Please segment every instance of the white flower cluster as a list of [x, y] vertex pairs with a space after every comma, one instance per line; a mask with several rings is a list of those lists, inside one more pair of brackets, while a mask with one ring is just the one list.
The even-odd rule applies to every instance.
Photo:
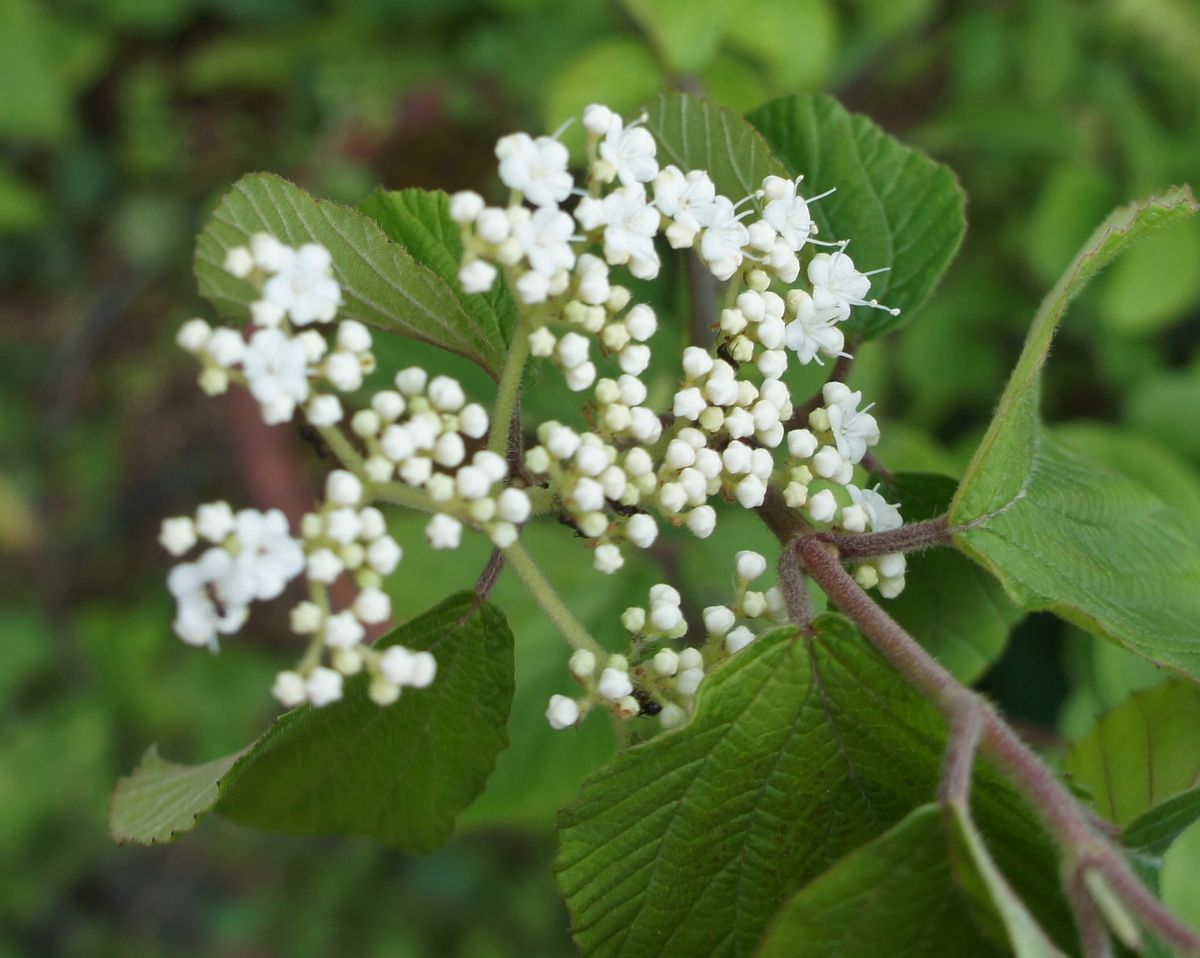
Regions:
[[332, 324], [341, 302], [341, 289], [333, 277], [330, 253], [321, 245], [310, 243], [295, 249], [266, 234], [255, 234], [248, 246], [232, 248], [226, 256], [225, 270], [253, 284], [262, 296], [250, 305], [253, 330], [246, 336], [230, 327], [213, 328], [199, 318], [183, 324], [176, 341], [200, 359], [204, 366], [199, 384], [209, 396], [225, 392], [232, 380], [246, 385], [261, 407], [265, 422], [274, 424], [290, 421], [299, 405], [314, 425], [330, 426], [343, 420], [341, 400], [334, 392], [315, 390], [316, 384], [351, 393], [361, 387], [364, 375], [375, 368], [371, 334], [364, 325], [351, 319], [339, 322], [333, 344], [316, 328], [296, 332], [296, 327]]
[[625, 721], [641, 715], [657, 715], [663, 729], [681, 726], [693, 710], [697, 690], [709, 670], [752, 643], [765, 628], [788, 621], [782, 594], [777, 585], [764, 591], [750, 590], [751, 583], [766, 573], [767, 561], [761, 554], [743, 550], [736, 555], [735, 597], [729, 605], [709, 606], [703, 610], [704, 645], [678, 647], [690, 631], [681, 609], [681, 594], [672, 586], [661, 583], [650, 588], [648, 608], [632, 607], [625, 610], [620, 621], [631, 637], [628, 653], [609, 655], [601, 669], [596, 655], [588, 650], [577, 650], [568, 663], [573, 677], [584, 687], [585, 695], [578, 700], [560, 694], [552, 695], [545, 716], [555, 730], [575, 725], [595, 707], [602, 706]]
[[[303, 516], [300, 539], [294, 538], [281, 511], [232, 510], [225, 501], [201, 505], [195, 515], [164, 519], [159, 541], [173, 556], [182, 557], [202, 541], [209, 544], [196, 560], [182, 562], [171, 571], [167, 583], [177, 602], [174, 630], [184, 642], [216, 648], [218, 636], [236, 633], [245, 622], [252, 601], [278, 598], [291, 580], [304, 573], [311, 596], [291, 610], [292, 631], [312, 638], [309, 651], [299, 668], [279, 673], [272, 692], [289, 708], [308, 702], [321, 707], [341, 698], [343, 677], [368, 669], [372, 677], [371, 696], [383, 704], [396, 700], [402, 685], [427, 686], [436, 672], [436, 663], [428, 653], [411, 653], [396, 645], [381, 655], [363, 644], [367, 626], [385, 623], [391, 616], [391, 601], [380, 585], [395, 569], [403, 556], [399, 544], [388, 534], [382, 512], [363, 503], [364, 487], [360, 479], [346, 470], [334, 470], [328, 477], [322, 510]], [[350, 607], [333, 613], [326, 588], [345, 573], [351, 576], [360, 590]], [[395, 661], [409, 654], [402, 669]]]

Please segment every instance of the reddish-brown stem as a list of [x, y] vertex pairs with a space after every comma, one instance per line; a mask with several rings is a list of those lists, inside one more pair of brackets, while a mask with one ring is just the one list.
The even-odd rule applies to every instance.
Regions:
[[499, 577], [505, 566], [505, 556], [502, 550], [497, 548], [492, 551], [488, 561], [477, 580], [473, 590], [480, 599], [486, 599]]
[[796, 547], [784, 547], [778, 563], [778, 572], [780, 585], [790, 620], [797, 625], [807, 634], [811, 634], [813, 615], [811, 599], [808, 591], [807, 580], [799, 562]]
[[1024, 744], [984, 698], [961, 684], [865, 593], [842, 566], [840, 558], [828, 543], [809, 536], [794, 544], [806, 569], [845, 615], [855, 622], [865, 637], [914, 686], [952, 721], [968, 697], [975, 701], [982, 727], [981, 745], [993, 761], [1026, 798], [1065, 853], [1067, 865], [1076, 873], [1089, 866], [1102, 872], [1118, 897], [1132, 909], [1144, 927], [1186, 955], [1200, 955], [1200, 937], [1170, 914], [1139, 881], [1120, 853], [1093, 827], [1086, 812], [1038, 756]]
[[891, 553], [904, 553], [923, 550], [927, 548], [951, 545], [952, 539], [947, 517], [943, 515], [933, 519], [909, 524], [896, 529], [880, 532], [857, 534], [827, 533], [821, 535], [822, 539], [834, 545], [842, 558], [868, 558]]
[[1087, 890], [1082, 874], [1077, 872], [1067, 876], [1065, 882], [1067, 895], [1079, 936], [1084, 958], [1113, 958], [1114, 954], [1112, 940], [1103, 916]]
[[968, 805], [975, 757], [982, 733], [982, 719], [976, 696], [968, 695], [961, 699], [960, 704], [951, 721], [951, 730], [943, 765], [943, 777], [940, 789], [941, 802], [955, 804], [965, 809]]

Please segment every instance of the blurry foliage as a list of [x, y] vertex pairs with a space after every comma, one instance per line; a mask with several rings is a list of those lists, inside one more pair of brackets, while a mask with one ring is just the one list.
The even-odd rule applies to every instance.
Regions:
[[[170, 339], [187, 310], [198, 308], [189, 267], [193, 236], [208, 207], [244, 171], [277, 170], [321, 195], [356, 203], [375, 185], [494, 189], [491, 143], [511, 128], [553, 129], [590, 101], [632, 111], [666, 85], [702, 90], [728, 106], [747, 110], [778, 94], [825, 89], [955, 168], [969, 195], [967, 242], [947, 281], [904, 333], [864, 346], [851, 379], [879, 396], [889, 424], [880, 458], [894, 469], [958, 474], [985, 423], [1038, 298], [1111, 206], [1194, 176], [1200, 167], [1200, 14], [1191, 0], [1019, 0], [990, 4], [899, 0], [353, 0], [0, 0], [0, 282], [5, 288], [0, 344], [0, 552], [5, 560], [0, 660], [0, 954], [490, 955], [567, 953], [566, 918], [550, 877], [552, 813], [614, 744], [602, 722], [571, 738], [545, 728], [541, 703], [561, 682], [563, 653], [548, 627], [511, 581], [495, 593], [517, 636], [517, 706], [492, 790], [465, 817], [462, 837], [430, 858], [402, 858], [365, 842], [271, 839], [213, 821], [200, 839], [162, 850], [112, 849], [103, 830], [105, 795], [154, 738], [165, 754], [199, 762], [235, 748], [266, 724], [279, 623], [267, 615], [215, 660], [173, 642], [155, 537], [158, 517], [204, 497], [251, 501], [267, 455], [293, 472], [309, 453], [295, 436], [245, 437], [235, 403], [203, 403]], [[1181, 524], [1200, 529], [1200, 357], [1200, 230], [1189, 224], [1143, 245], [1097, 282], [1066, 323], [1046, 390], [1049, 421], [1070, 422], [1061, 437], [1142, 482], [1179, 505]], [[1078, 739], [1101, 711], [1162, 676], [1119, 650], [1040, 615], [1026, 619], [986, 685], [1016, 715], [1060, 718], [1060, 734]], [[599, 615], [644, 597], [645, 584], [665, 574], [722, 589], [723, 577], [670, 545], [654, 565], [605, 592], [564, 553], [562, 586]], [[1163, 879], [1168, 902], [1196, 918], [1200, 834], [1188, 833], [1169, 853]], [[483, 553], [410, 557], [446, 591], [469, 584]], [[395, 598], [406, 615], [428, 606], [427, 579], [414, 577]], [[423, 361], [422, 347], [381, 343], [382, 361]], [[1087, 420], [1120, 424], [1117, 434], [1095, 429]]]

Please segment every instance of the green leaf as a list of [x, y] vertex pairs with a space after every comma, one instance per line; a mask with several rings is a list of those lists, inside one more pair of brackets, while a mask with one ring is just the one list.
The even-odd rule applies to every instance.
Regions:
[[1046, 937], [995, 866], [971, 820], [960, 809], [928, 804], [917, 808], [891, 830], [850, 854], [800, 891], [781, 909], [756, 958], [826, 958], [923, 958], [928, 955], [1015, 955], [1019, 958], [1047, 958], [1062, 955]]
[[1200, 786], [1200, 739], [1195, 732], [1200, 725], [1200, 689], [1188, 683], [1175, 681], [1133, 695], [1121, 705], [1101, 717], [1087, 737], [1073, 746], [1064, 759], [1064, 768], [1078, 784], [1089, 790], [1099, 813], [1119, 825], [1129, 824], [1169, 799]]
[[255, 295], [252, 285], [232, 276], [223, 269], [226, 253], [260, 231], [270, 232], [292, 246], [312, 241], [325, 245], [332, 253], [334, 273], [344, 292], [341, 314], [387, 331], [397, 332], [454, 351], [476, 362], [495, 377], [503, 365], [506, 348], [505, 332], [497, 318], [478, 308], [469, 309], [464, 294], [414, 258], [404, 246], [390, 239], [371, 217], [350, 208], [316, 198], [274, 174], [257, 173], [242, 177], [222, 199], [199, 237], [194, 265], [200, 291], [221, 313], [244, 318]]
[[1155, 855], [1162, 855], [1183, 832], [1189, 829], [1200, 817], [1200, 789], [1191, 789], [1164, 801], [1131, 821], [1122, 832], [1122, 840], [1127, 846]]
[[449, 216], [449, 196], [446, 192], [415, 189], [392, 191], [378, 189], [359, 204], [359, 209], [378, 223], [391, 239], [405, 247], [417, 262], [433, 271], [459, 297], [464, 309], [480, 328], [499, 330], [503, 342], [508, 342], [517, 323], [518, 308], [503, 280], [499, 278], [491, 291], [483, 294], [467, 294], [462, 291], [458, 276], [463, 251], [460, 229]]
[[726, 26], [729, 13], [729, 0], [622, 0], [621, 4], [653, 42], [666, 66], [674, 72], [685, 73], [698, 71], [714, 56]]
[[[968, 684], [980, 677], [1005, 649], [1012, 626], [1025, 614], [1011, 603], [994, 577], [953, 549], [934, 549], [908, 556], [905, 591], [884, 604], [889, 613], [960, 680]], [[958, 484], [954, 480], [938, 475], [897, 473], [890, 492], [900, 502], [906, 522], [921, 521], [944, 513]]]
[[1100, 317], [1109, 328], [1131, 335], [1145, 335], [1154, 333], [1186, 318], [1187, 311], [1200, 299], [1200, 233], [1195, 224], [1184, 222], [1165, 230], [1141, 243], [1118, 263], [1104, 280], [1098, 301]]
[[134, 774], [119, 781], [112, 799], [109, 825], [111, 834], [115, 841], [148, 844], [167, 843], [195, 827], [199, 819], [210, 810], [219, 798], [219, 784], [243, 753], [236, 753], [199, 766], [181, 765], [161, 759], [155, 746], [150, 746]]
[[1185, 219], [1199, 208], [1189, 189], [1181, 188], [1117, 211], [1098, 229], [1042, 305], [989, 428], [961, 484], [950, 511], [956, 544], [1000, 579], [1009, 595], [1026, 610], [1048, 610], [1174, 671], [1200, 677], [1200, 644], [1194, 626], [1200, 619], [1200, 547], [1183, 533], [1173, 513], [1140, 485], [1076, 456], [1046, 434], [1039, 417], [1040, 375], [1054, 332], [1070, 301], [1092, 277], [1135, 240], [1161, 226]]
[[872, 279], [871, 297], [902, 311], [900, 315], [859, 307], [846, 325], [859, 338], [872, 338], [900, 325], [926, 300], [958, 249], [965, 231], [964, 194], [951, 170], [886, 134], [866, 117], [846, 111], [836, 100], [823, 94], [780, 98], [748, 116], [793, 175], [804, 175], [807, 195], [815, 195], [836, 187], [836, 192], [811, 206], [823, 240], [851, 240], [850, 253], [859, 269], [889, 268]]
[[[572, 914], [575, 940], [587, 955], [745, 954], [753, 950], [776, 909], [790, 895], [850, 851], [888, 830], [936, 790], [945, 738], [945, 721], [875, 654], [841, 615], [823, 615], [816, 620], [817, 637], [804, 641], [787, 629], [763, 637], [706, 678], [690, 725], [627, 750], [586, 782], [580, 800], [560, 815], [559, 881]], [[1068, 933], [1055, 881], [1054, 852], [1012, 791], [984, 766], [976, 775], [975, 806], [1005, 870], [1028, 900], [1038, 903], [1040, 919], [1062, 934]]]
[[761, 188], [762, 180], [769, 175], [787, 176], [786, 168], [773, 156], [764, 137], [740, 115], [707, 100], [684, 94], [674, 93], [660, 96], [650, 111], [647, 125], [658, 141], [658, 159], [661, 165], [673, 164], [685, 171], [700, 168], [708, 171], [718, 191], [737, 201]]
[[457, 814], [478, 795], [507, 741], [506, 723], [513, 692], [512, 636], [500, 612], [471, 593], [460, 593], [389, 634], [380, 642], [433, 651], [438, 663], [438, 677], [428, 689], [409, 691], [392, 707], [377, 707], [367, 696], [365, 675], [348, 683], [344, 700], [320, 709], [306, 706], [283, 715], [256, 741], [240, 754], [191, 768], [165, 762], [152, 750], [134, 774], [118, 783], [109, 824], [116, 838], [146, 843], [171, 840], [211, 809], [236, 822], [267, 830], [303, 834], [366, 834], [403, 850], [429, 851], [450, 837]]
[[1011, 948], [1011, 953], [1019, 958], [1064, 958], [1062, 954], [1049, 939], [1022, 900], [1018, 897], [994, 860], [970, 814], [956, 803], [947, 809], [952, 825], [952, 845], [959, 853], [959, 880], [964, 889], [971, 891], [973, 885], [977, 904], [986, 914], [994, 911], [1004, 928], [1004, 935]]
[[757, 954], [758, 958], [920, 958], [930, 955], [1002, 956], [1005, 952], [982, 934], [957, 883], [948, 852], [948, 836], [943, 809], [935, 805], [920, 806], [888, 832], [842, 859], [839, 863], [803, 888], [782, 908]]

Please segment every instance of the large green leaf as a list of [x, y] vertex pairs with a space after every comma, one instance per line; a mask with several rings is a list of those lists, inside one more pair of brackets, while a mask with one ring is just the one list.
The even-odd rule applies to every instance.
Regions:
[[255, 295], [251, 285], [230, 275], [222, 268], [228, 249], [244, 244], [251, 235], [264, 230], [293, 245], [311, 241], [325, 245], [332, 253], [334, 273], [342, 287], [344, 316], [437, 345], [469, 357], [496, 377], [503, 364], [507, 343], [501, 317], [479, 306], [439, 274], [439, 263], [424, 265], [415, 252], [390, 239], [378, 223], [359, 211], [317, 198], [273, 174], [255, 173], [242, 177], [220, 201], [198, 240], [194, 267], [201, 292], [220, 312], [242, 317]]
[[965, 231], [965, 197], [951, 169], [889, 136], [866, 117], [846, 111], [835, 99], [824, 94], [781, 98], [749, 114], [749, 120], [763, 133], [771, 148], [794, 175], [804, 174], [807, 195], [815, 195], [836, 187], [836, 192], [811, 206], [823, 240], [851, 240], [849, 251], [859, 269], [890, 268], [872, 278], [871, 296], [902, 311], [898, 317], [879, 310], [859, 308], [846, 325], [859, 337], [872, 338], [903, 323], [927, 298], [957, 251]]
[[[1062, 955], [1047, 939], [999, 875], [972, 824], [961, 810], [930, 804], [919, 807], [884, 835], [855, 851], [798, 892], [781, 910], [757, 954], [761, 958], [922, 958], [931, 955], [1016, 955], [1022, 958]], [[1011, 947], [1002, 949], [999, 939]]]
[[[935, 549], [909, 556], [905, 589], [899, 596], [886, 602], [888, 612], [962, 682], [970, 683], [979, 678], [1004, 651], [1011, 628], [1025, 614], [1009, 600], [995, 578], [954, 549]], [[944, 513], [958, 484], [953, 480], [939, 475], [902, 473], [896, 475], [891, 491], [900, 503], [906, 522], [925, 520]]]
[[[580, 800], [560, 815], [559, 882], [573, 916], [575, 940], [587, 955], [747, 954], [754, 950], [771, 917], [786, 898], [852, 850], [888, 830], [936, 790], [945, 736], [944, 720], [901, 681], [840, 615], [823, 615], [816, 620], [817, 637], [805, 641], [786, 629], [764, 636], [707, 678], [690, 725], [627, 750], [587, 782]], [[984, 767], [975, 778], [975, 806], [1007, 874], [1059, 933], [1069, 934], [1057, 892], [1052, 850], [1013, 792]]]
[[1200, 676], [1200, 640], [1194, 624], [1200, 620], [1200, 548], [1181, 529], [1172, 512], [1142, 486], [1079, 457], [1045, 434], [1039, 415], [1040, 374], [1057, 326], [1069, 303], [1090, 278], [1142, 235], [1190, 216], [1199, 208], [1190, 191], [1183, 187], [1117, 211], [1096, 232], [1043, 303], [987, 433], [967, 471], [950, 510], [957, 545], [999, 578], [1012, 598], [1023, 608], [1049, 610], [1170, 669], [1193, 677]]
[[1063, 763], [1066, 770], [1089, 791], [1099, 812], [1119, 825], [1130, 824], [1167, 801], [1200, 786], [1200, 700], [1200, 689], [1189, 683], [1174, 681], [1135, 694], [1100, 718], [1090, 733], [1070, 750]]
[[191, 768], [164, 762], [152, 749], [136, 771], [117, 785], [109, 823], [117, 840], [147, 843], [171, 840], [211, 809], [234, 821], [268, 830], [304, 834], [363, 833], [404, 850], [428, 851], [448, 839], [458, 813], [478, 795], [508, 739], [505, 728], [513, 691], [512, 636], [501, 613], [469, 592], [454, 596], [388, 635], [380, 642], [433, 651], [438, 663], [438, 676], [430, 688], [407, 693], [392, 707], [378, 707], [367, 697], [365, 676], [349, 682], [344, 700], [320, 709], [304, 707], [283, 715], [255, 742], [240, 754]]
[[658, 143], [658, 158], [661, 165], [673, 164], [684, 170], [699, 169], [707, 170], [719, 192], [737, 201], [761, 188], [762, 180], [769, 175], [787, 176], [787, 170], [773, 155], [764, 137], [740, 115], [706, 100], [685, 94], [662, 94], [650, 110], [647, 126], [654, 134]]

